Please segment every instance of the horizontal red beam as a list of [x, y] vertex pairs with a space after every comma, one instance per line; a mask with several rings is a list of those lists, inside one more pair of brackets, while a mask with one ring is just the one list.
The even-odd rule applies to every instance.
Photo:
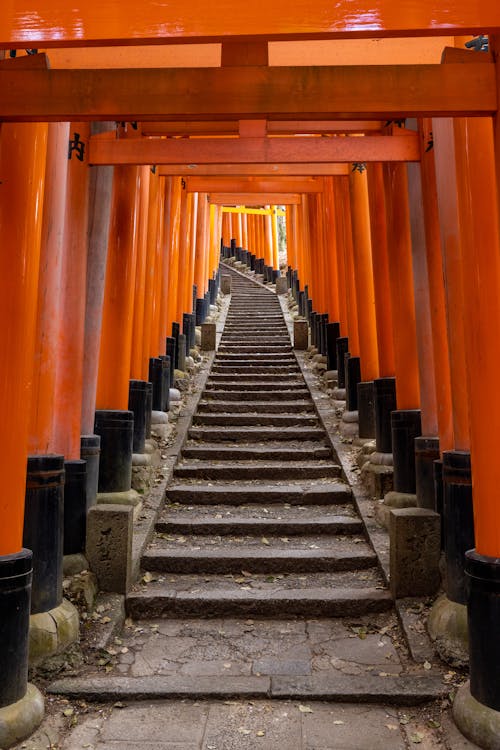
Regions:
[[500, 8], [496, 0], [448, 0], [444, 3], [433, 0], [414, 0], [410, 3], [391, 0], [352, 0], [348, 3], [328, 2], [324, 0], [257, 0], [235, 4], [226, 0], [213, 0], [208, 6], [204, 0], [190, 0], [186, 2], [153, 2], [149, 0], [74, 0], [70, 3], [52, 0], [3, 0], [0, 12], [0, 48], [66, 46], [153, 43], [161, 44], [184, 41], [209, 41], [235, 37], [246, 39], [332, 38], [437, 35], [455, 35], [467, 32], [484, 32], [500, 27]]
[[294, 138], [166, 139], [143, 138], [137, 139], [91, 139], [89, 151], [89, 163], [97, 165], [114, 164], [159, 164], [164, 163], [197, 164], [233, 164], [277, 162], [288, 163], [300, 163], [390, 161], [419, 161], [420, 149], [417, 133], [409, 133], [402, 136], [376, 136], [312, 138], [298, 136]]
[[0, 120], [51, 121], [113, 120], [124, 121], [150, 120], [287, 119], [381, 120], [420, 116], [461, 116], [492, 115], [497, 109], [495, 64], [475, 65], [452, 64], [440, 65], [339, 66], [253, 67], [153, 69], [54, 70], [0, 70]]
[[220, 177], [192, 177], [185, 179], [187, 192], [246, 193], [317, 193], [323, 191], [323, 181], [313, 178], [299, 178], [295, 177], [275, 178], [236, 177], [232, 178]]
[[[291, 120], [267, 121], [267, 133], [270, 135], [352, 133], [363, 133], [376, 132], [382, 130], [383, 122], [360, 120], [350, 121], [315, 120], [309, 121]], [[171, 122], [144, 122], [139, 125], [141, 132], [147, 136], [216, 135], [239, 135], [239, 120], [231, 121]]]
[[247, 206], [284, 205], [297, 205], [301, 203], [301, 198], [299, 194], [283, 193], [266, 193], [261, 194], [247, 193], [213, 193], [209, 194], [209, 202], [215, 205], [234, 206], [238, 206], [242, 205]]
[[294, 164], [272, 163], [254, 163], [250, 164], [190, 164], [186, 165], [172, 164], [158, 165], [157, 170], [159, 176], [183, 176], [188, 177], [193, 175], [210, 177], [217, 176], [232, 176], [236, 177], [255, 176], [259, 177], [294, 176], [302, 177], [309, 176], [345, 176], [349, 174], [351, 168], [349, 164], [326, 163], [313, 164], [301, 163]]

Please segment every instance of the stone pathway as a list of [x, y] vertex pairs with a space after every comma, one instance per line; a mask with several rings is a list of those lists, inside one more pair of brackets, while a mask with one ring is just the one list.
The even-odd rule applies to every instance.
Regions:
[[[122, 632], [78, 673], [58, 679], [48, 687], [55, 701], [66, 700], [78, 722], [60, 747], [66, 750], [225, 750], [245, 748], [271, 750], [400, 750], [418, 746], [425, 750], [474, 750], [441, 712], [448, 706], [452, 677], [434, 664], [412, 661], [375, 554], [294, 355], [278, 298], [270, 291], [233, 272], [233, 293], [221, 342], [156, 524], [154, 536], [141, 558], [142, 577], [126, 600], [127, 618]], [[53, 746], [24, 744], [30, 750]]]

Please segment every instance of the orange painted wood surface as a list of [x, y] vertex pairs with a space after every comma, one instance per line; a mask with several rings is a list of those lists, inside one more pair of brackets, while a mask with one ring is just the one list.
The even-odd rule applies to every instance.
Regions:
[[476, 121], [460, 120], [454, 124], [457, 159], [456, 163], [459, 186], [458, 198], [462, 235], [462, 261], [463, 265], [465, 354], [469, 387], [469, 409], [475, 538], [477, 553], [494, 558], [500, 557], [500, 525], [498, 521], [498, 465], [489, 425], [495, 425], [500, 417], [500, 394], [497, 386], [500, 361], [500, 235], [497, 209], [497, 190], [492, 122], [489, 118]]
[[286, 193], [209, 193], [209, 202], [214, 205], [229, 206], [262, 206], [271, 204], [276, 205], [286, 205], [299, 204], [301, 199], [299, 194]]
[[173, 163], [189, 164], [196, 163], [227, 163], [231, 164], [261, 162], [326, 162], [417, 161], [421, 157], [417, 136], [409, 135], [403, 137], [385, 137], [375, 136], [318, 138], [298, 137], [205, 139], [162, 139], [152, 138], [130, 139], [92, 139], [90, 150], [90, 160], [92, 164], [150, 164]]
[[460, 222], [458, 199], [458, 178], [456, 170], [456, 152], [453, 121], [448, 118], [433, 120], [432, 127], [434, 146], [438, 210], [443, 264], [450, 365], [451, 391], [453, 419], [454, 450], [470, 450], [470, 429], [469, 424], [467, 374], [464, 331], [464, 289], [462, 255], [462, 230]]
[[418, 409], [420, 404], [420, 394], [416, 334], [414, 293], [407, 179], [405, 165], [387, 164], [383, 166], [386, 195], [387, 239], [388, 245], [389, 277], [393, 323], [393, 331], [397, 405], [397, 409]]
[[378, 352], [376, 330], [375, 300], [372, 261], [372, 252], [370, 228], [370, 219], [367, 177], [366, 173], [353, 172], [349, 179], [355, 283], [356, 289], [356, 301], [358, 313], [358, 323], [359, 349], [362, 381], [371, 381], [379, 376]]
[[228, 0], [214, 0], [209, 8], [200, 0], [183, 3], [162, 4], [149, 1], [137, 3], [132, 0], [110, 0], [104, 3], [93, 0], [85, 3], [81, 0], [67, 5], [54, 0], [38, 0], [36, 14], [27, 0], [13, 0], [3, 5], [0, 16], [0, 44], [5, 48], [16, 47], [64, 46], [92, 44], [159, 43], [186, 41], [212, 41], [234, 36], [247, 40], [260, 37], [264, 39], [352, 37], [373, 37], [452, 34], [458, 31], [479, 32], [500, 27], [500, 9], [494, 0], [450, 0], [444, 5], [436, 4], [435, 0], [409, 0], [403, 5], [387, 0], [354, 0], [345, 6], [320, 0], [275, 0], [238, 5], [238, 13]]
[[55, 391], [58, 350], [57, 343], [59, 327], [62, 316], [62, 268], [63, 262], [67, 175], [68, 171], [67, 149], [69, 140], [69, 123], [51, 123], [48, 128], [46, 179], [44, 195], [38, 294], [33, 386], [32, 391], [31, 414], [28, 450], [30, 454], [42, 454], [55, 453], [53, 428]]
[[372, 259], [376, 313], [377, 329], [377, 339], [380, 377], [391, 377], [395, 374], [393, 323], [391, 302], [387, 236], [387, 223], [384, 188], [383, 165], [378, 163], [367, 165], [367, 174], [369, 195], [370, 221], [372, 245]]
[[191, 192], [241, 193], [288, 193], [319, 192], [323, 191], [323, 184], [321, 180], [312, 178], [292, 177], [283, 178], [264, 178], [258, 179], [250, 177], [228, 178], [221, 177], [205, 178], [192, 177], [185, 180], [186, 184], [186, 191]]
[[[321, 134], [340, 133], [368, 133], [379, 132], [382, 128], [383, 123], [376, 121], [355, 120], [351, 121], [312, 120], [308, 121], [304, 120], [278, 121], [266, 120], [266, 130], [269, 135]], [[206, 136], [223, 135], [238, 135], [240, 131], [240, 120], [235, 120], [219, 121], [170, 121], [162, 122], [148, 121], [139, 123], [140, 132], [146, 136], [157, 136], [202, 135]]]
[[64, 455], [67, 460], [76, 460], [80, 458], [80, 447], [83, 383], [83, 375], [87, 258], [87, 252], [89, 167], [87, 158], [90, 123], [75, 123], [70, 130], [71, 139], [78, 137], [85, 146], [83, 160], [78, 160], [74, 151], [68, 163], [64, 244], [61, 284], [62, 303], [57, 342], [58, 351], [57, 360], [53, 426], [55, 451]]
[[132, 345], [130, 367], [130, 378], [140, 380], [145, 378], [147, 373], [147, 360], [144, 356], [143, 347], [146, 277], [147, 269], [148, 229], [149, 194], [150, 184], [150, 170], [147, 166], [139, 169], [139, 188], [138, 199], [139, 203], [137, 233], [137, 259], [136, 263], [133, 320]]
[[133, 312], [137, 253], [137, 239], [136, 232], [138, 221], [139, 202], [137, 198], [139, 185], [139, 167], [116, 167], [114, 174], [112, 204], [101, 338], [96, 409], [128, 409], [131, 347], [132, 343]]
[[431, 136], [432, 121], [424, 120], [419, 125], [423, 148], [421, 167], [422, 197], [425, 228], [428, 281], [430, 300], [431, 325], [437, 407], [438, 432], [442, 451], [454, 449], [449, 349], [446, 319], [446, 309], [445, 290], [443, 280], [443, 265], [436, 184], [435, 156], [434, 149], [426, 150]]
[[2, 241], [0, 248], [0, 319], [2, 323], [2, 356], [0, 360], [0, 406], [3, 414], [0, 423], [0, 470], [4, 479], [3, 491], [0, 496], [0, 555], [17, 553], [22, 547], [26, 469], [36, 318], [42, 214], [46, 161], [47, 125], [25, 124], [2, 126], [0, 132], [0, 228]]
[[217, 177], [226, 176], [242, 177], [247, 176], [263, 176], [267, 177], [284, 176], [317, 176], [321, 175], [336, 176], [345, 176], [349, 174], [351, 168], [349, 164], [335, 163], [300, 163], [294, 164], [276, 163], [226, 164], [164, 164], [157, 167], [158, 176], [173, 176], [177, 175], [188, 176], [192, 175]]
[[24, 120], [115, 120], [122, 121], [180, 119], [254, 118], [265, 117], [353, 120], [360, 117], [378, 120], [414, 116], [492, 115], [498, 107], [494, 64], [470, 65], [447, 65], [389, 66], [245, 67], [210, 68], [0, 71], [0, 119]]

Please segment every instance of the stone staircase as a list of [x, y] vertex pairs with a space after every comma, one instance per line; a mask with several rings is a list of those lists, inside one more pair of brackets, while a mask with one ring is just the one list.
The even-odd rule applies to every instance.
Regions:
[[143, 556], [142, 569], [156, 580], [133, 591], [127, 598], [127, 612], [134, 617], [198, 615], [264, 614], [270, 616], [363, 614], [387, 610], [393, 605], [378, 573], [377, 559], [365, 536], [363, 525], [353, 506], [351, 490], [341, 477], [341, 470], [329, 444], [292, 349], [277, 295], [233, 272], [232, 297], [220, 345], [167, 494], [166, 504], [156, 525], [155, 537]]

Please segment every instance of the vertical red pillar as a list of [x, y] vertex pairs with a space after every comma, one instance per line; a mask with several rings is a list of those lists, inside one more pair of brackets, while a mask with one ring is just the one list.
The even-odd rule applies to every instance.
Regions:
[[56, 394], [54, 404], [54, 437], [56, 451], [64, 455], [67, 460], [78, 460], [80, 456], [81, 416], [83, 388], [83, 372], [85, 313], [85, 299], [87, 259], [88, 198], [89, 167], [87, 157], [90, 128], [88, 123], [72, 123], [70, 130], [71, 143], [83, 144], [82, 153], [77, 150], [69, 151], [66, 209], [65, 221], [62, 287], [63, 300], [58, 339], [58, 355], [56, 379]]
[[40, 265], [33, 382], [29, 442], [29, 453], [42, 455], [56, 452], [53, 429], [59, 327], [62, 319], [62, 274], [68, 162], [69, 123], [51, 123], [48, 127], [47, 156], [41, 240]]
[[0, 317], [4, 331], [2, 356], [0, 366], [0, 405], [2, 412], [0, 427], [0, 441], [2, 445], [0, 469], [4, 478], [4, 486], [0, 503], [0, 556], [19, 553], [22, 545], [24, 506], [30, 413], [30, 397], [33, 378], [33, 363], [35, 340], [38, 283], [47, 143], [47, 124], [10, 124], [2, 123], [0, 131], [0, 231], [2, 239], [0, 250]]
[[130, 374], [131, 379], [141, 380], [147, 363], [143, 355], [143, 344], [145, 305], [146, 271], [148, 240], [148, 216], [149, 204], [150, 166], [141, 166], [139, 170], [138, 188], [139, 192], [137, 198], [139, 202], [138, 213], [137, 244], [137, 254], [133, 314], [132, 344]]
[[139, 167], [117, 166], [114, 172], [112, 206], [101, 339], [97, 396], [97, 409], [105, 409], [128, 410], [129, 374], [132, 339], [133, 313], [137, 251], [137, 235], [139, 202], [137, 198], [139, 185]]

